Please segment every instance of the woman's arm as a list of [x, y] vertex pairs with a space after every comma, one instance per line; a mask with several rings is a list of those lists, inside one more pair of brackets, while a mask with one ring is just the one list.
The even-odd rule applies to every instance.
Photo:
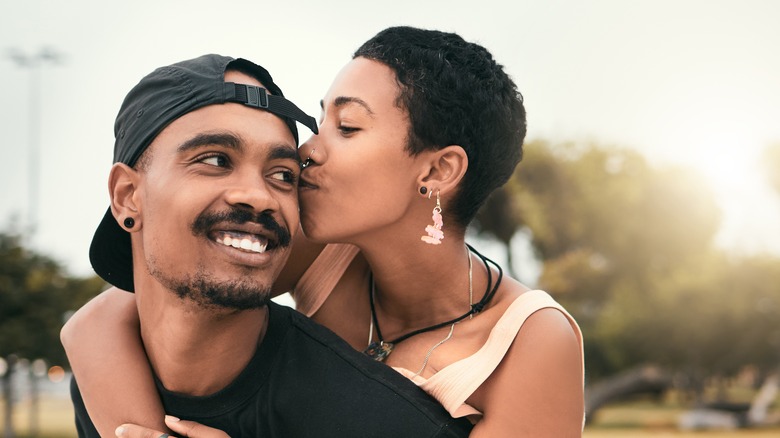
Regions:
[[583, 376], [581, 350], [577, 337], [567, 318], [559, 310], [547, 308], [534, 312], [523, 325], [504, 359], [491, 376], [483, 385], [485, 395], [482, 420], [477, 423], [470, 437], [580, 437], [582, 432], [584, 409]]
[[101, 436], [113, 436], [117, 426], [123, 423], [135, 423], [159, 430], [167, 430], [163, 421], [164, 412], [155, 386], [151, 369], [141, 342], [135, 295], [112, 287], [89, 302], [75, 313], [64, 326], [61, 332], [61, 339], [90, 417]]
[[277, 296], [286, 292], [291, 292], [306, 271], [322, 251], [326, 245], [314, 243], [307, 239], [300, 228], [293, 237], [291, 254], [278, 278], [274, 282], [272, 292], [272, 296]]

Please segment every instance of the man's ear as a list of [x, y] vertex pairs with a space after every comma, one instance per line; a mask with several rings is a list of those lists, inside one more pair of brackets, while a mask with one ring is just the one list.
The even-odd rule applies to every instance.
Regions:
[[442, 195], [455, 193], [468, 168], [468, 158], [464, 149], [458, 145], [449, 145], [439, 150], [431, 151], [425, 161], [425, 165], [418, 179], [418, 188], [423, 186], [432, 191], [439, 191]]
[[[112, 212], [118, 223], [129, 232], [140, 230], [142, 226], [139, 188], [140, 176], [137, 170], [130, 167], [123, 163], [115, 163], [111, 169], [109, 177], [109, 192], [111, 200], [111, 206]], [[130, 217], [133, 221], [133, 225], [128, 227], [125, 221]]]

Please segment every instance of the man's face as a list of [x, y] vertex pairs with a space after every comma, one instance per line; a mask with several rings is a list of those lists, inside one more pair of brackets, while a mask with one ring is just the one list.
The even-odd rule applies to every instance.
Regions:
[[[290, 234], [298, 228], [297, 182], [300, 170], [295, 141], [287, 125], [278, 117], [268, 112], [235, 103], [208, 106], [189, 113], [174, 121], [162, 131], [149, 147], [150, 159], [139, 175], [138, 189], [135, 196], [143, 226], [133, 239], [134, 264], [140, 275], [200, 304], [235, 309], [258, 308], [266, 303], [271, 286], [289, 255]], [[226, 72], [226, 81], [262, 86], [258, 81], [242, 73]]]

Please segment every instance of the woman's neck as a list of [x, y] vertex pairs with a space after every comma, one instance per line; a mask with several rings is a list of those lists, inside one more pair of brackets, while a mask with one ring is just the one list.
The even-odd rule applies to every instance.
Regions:
[[[452, 319], [469, 311], [469, 259], [471, 255], [465, 244], [463, 233], [449, 232], [438, 246], [421, 242], [417, 236], [409, 238], [408, 244], [397, 237], [383, 241], [374, 237], [369, 244], [358, 244], [369, 265], [374, 281], [374, 304], [381, 325], [384, 338], [390, 339], [405, 332]], [[484, 266], [478, 259], [473, 261], [473, 299], [476, 303], [482, 297], [487, 283]]]

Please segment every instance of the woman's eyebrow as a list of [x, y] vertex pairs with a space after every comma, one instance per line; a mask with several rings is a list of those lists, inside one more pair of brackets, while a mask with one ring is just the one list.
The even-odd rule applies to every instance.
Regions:
[[[343, 96], [339, 96], [334, 99], [333, 103], [334, 107], [338, 108], [350, 104], [356, 104], [364, 108], [364, 110], [371, 116], [375, 115], [369, 104], [363, 100], [357, 97]], [[320, 103], [321, 108], [324, 109], [324, 101], [322, 99]]]

